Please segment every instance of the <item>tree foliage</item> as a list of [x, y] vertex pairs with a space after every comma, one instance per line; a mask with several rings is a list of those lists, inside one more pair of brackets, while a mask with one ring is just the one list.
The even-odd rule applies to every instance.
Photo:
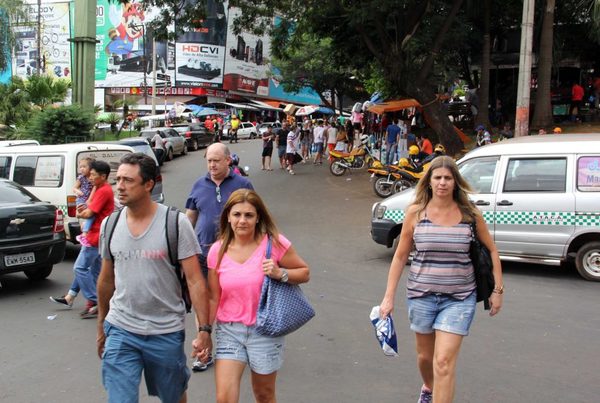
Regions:
[[89, 140], [91, 131], [95, 123], [95, 117], [92, 111], [86, 110], [77, 105], [68, 105], [70, 106], [51, 107], [35, 115], [30, 122], [28, 129], [31, 137], [45, 144], [63, 144], [71, 142], [75, 140]]
[[24, 90], [27, 92], [29, 101], [35, 105], [39, 106], [42, 110], [47, 108], [48, 106], [58, 102], [64, 102], [71, 84], [69, 80], [63, 79], [56, 79], [48, 75], [43, 74], [41, 75], [34, 74], [25, 81], [25, 86]]
[[0, 84], [0, 124], [13, 128], [22, 126], [31, 118], [32, 108], [25, 91], [25, 84], [22, 79], [14, 76], [9, 84]]
[[27, 22], [27, 16], [23, 4], [23, 0], [0, 0], [0, 72], [5, 71], [9, 66], [11, 58], [11, 52], [15, 43], [14, 27]]

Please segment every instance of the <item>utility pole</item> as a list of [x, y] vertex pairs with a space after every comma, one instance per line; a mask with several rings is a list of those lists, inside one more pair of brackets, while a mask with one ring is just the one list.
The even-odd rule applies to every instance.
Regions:
[[91, 110], [94, 106], [95, 68], [96, 34], [96, 0], [75, 0], [74, 8], [75, 10], [75, 32], [74, 36], [70, 41], [74, 43], [72, 94], [73, 94], [73, 104], [79, 104], [83, 107]]
[[37, 59], [36, 68], [37, 76], [41, 74], [42, 53], [41, 44], [41, 38], [42, 34], [41, 25], [41, 0], [37, 0]]
[[[156, 42], [154, 38], [153, 34], [152, 43], [152, 97], [152, 115], [156, 115], [156, 102], [155, 104], [156, 96], [156, 79], [157, 75], [156, 70]], [[162, 89], [166, 90], [166, 88]]]
[[535, 4], [535, 0], [523, 0], [523, 11], [521, 36], [520, 57], [518, 83], [517, 103], [515, 127], [515, 137], [526, 136], [529, 134], [530, 95], [531, 81], [532, 52], [533, 24]]

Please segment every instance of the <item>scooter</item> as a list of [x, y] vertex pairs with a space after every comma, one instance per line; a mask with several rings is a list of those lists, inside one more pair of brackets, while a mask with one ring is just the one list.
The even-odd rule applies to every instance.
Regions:
[[332, 175], [337, 176], [341, 176], [348, 170], [356, 170], [363, 169], [365, 166], [370, 167], [373, 162], [377, 160], [372, 151], [368, 145], [368, 135], [363, 135], [360, 137], [361, 143], [357, 148], [353, 149], [350, 153], [337, 151], [333, 150], [329, 152], [330, 157], [333, 158], [329, 168]]

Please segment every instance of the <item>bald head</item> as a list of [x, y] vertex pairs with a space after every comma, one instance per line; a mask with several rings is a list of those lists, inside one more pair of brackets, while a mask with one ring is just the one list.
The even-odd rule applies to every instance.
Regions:
[[221, 143], [214, 143], [208, 147], [206, 155], [208, 172], [209, 172], [213, 181], [219, 183], [229, 175], [229, 165], [231, 161], [229, 148]]

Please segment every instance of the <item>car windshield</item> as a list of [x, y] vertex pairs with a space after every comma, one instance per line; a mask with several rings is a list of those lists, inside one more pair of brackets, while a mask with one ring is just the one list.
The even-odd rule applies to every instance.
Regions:
[[0, 181], [0, 203], [28, 203], [32, 202], [39, 201], [38, 199], [26, 190], [11, 182], [4, 181]]
[[188, 130], [188, 126], [183, 126], [179, 127], [174, 127], [174, 131], [175, 130], [180, 133], [186, 132]]

